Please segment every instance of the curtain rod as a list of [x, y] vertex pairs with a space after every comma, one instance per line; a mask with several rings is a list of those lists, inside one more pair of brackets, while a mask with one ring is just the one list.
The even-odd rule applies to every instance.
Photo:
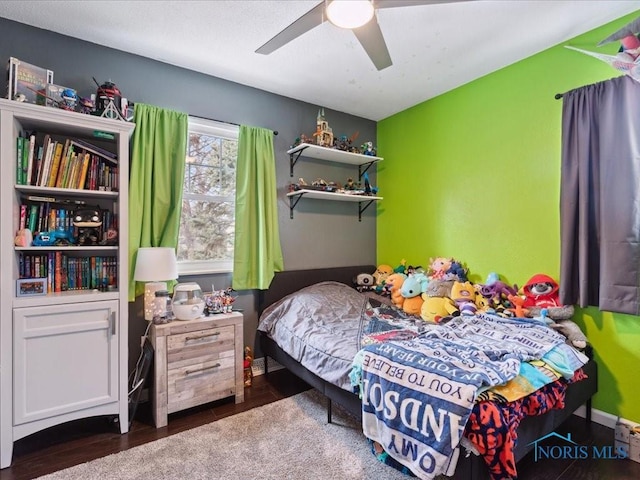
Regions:
[[562, 99], [564, 94], [560, 93], [556, 93], [554, 97], [556, 100], [561, 99]]
[[[188, 115], [195, 118], [199, 118], [201, 119], [223, 123], [236, 126], [241, 126], [240, 124], [232, 122], [224, 121], [221, 120], [204, 117], [197, 116], [193, 115]], [[273, 134], [277, 136], [278, 135], [278, 131], [273, 131]]]

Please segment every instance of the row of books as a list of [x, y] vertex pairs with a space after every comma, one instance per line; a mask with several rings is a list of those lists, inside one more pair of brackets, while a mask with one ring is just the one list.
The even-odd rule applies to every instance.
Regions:
[[[68, 208], [63, 201], [53, 197], [46, 197], [29, 195], [25, 197], [20, 205], [20, 211], [19, 222], [17, 230], [21, 230], [27, 228], [35, 235], [40, 232], [50, 232], [55, 230], [59, 230], [73, 232], [75, 229], [73, 225], [73, 219], [77, 209], [85, 205], [85, 201], [81, 200], [70, 200], [66, 201], [74, 204]], [[102, 224], [98, 229], [101, 234], [101, 238], [106, 241], [106, 232], [110, 229], [118, 229], [118, 216], [109, 210], [100, 210]]]
[[81, 290], [88, 290], [111, 291], [117, 289], [117, 257], [100, 256], [82, 257], [71, 257], [59, 251], [42, 254], [21, 253], [19, 257], [19, 278], [47, 278], [47, 293]]
[[27, 137], [17, 137], [17, 155], [16, 184], [21, 185], [76, 189], [117, 191], [119, 186], [118, 181], [118, 167], [117, 158], [114, 154], [82, 140], [68, 138], [64, 141], [58, 141], [52, 138], [47, 133], [39, 146], [36, 134], [32, 134]]

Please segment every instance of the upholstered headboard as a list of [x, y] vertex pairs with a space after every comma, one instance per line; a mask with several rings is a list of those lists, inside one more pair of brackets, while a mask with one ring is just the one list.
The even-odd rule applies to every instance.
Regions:
[[353, 285], [353, 280], [356, 275], [360, 273], [373, 273], [377, 268], [372, 265], [364, 265], [360, 266], [354, 266], [314, 269], [285, 271], [276, 273], [268, 290], [259, 292], [257, 311], [260, 316], [265, 308], [280, 299], [302, 288], [324, 281], [336, 281], [344, 283], [348, 285]]

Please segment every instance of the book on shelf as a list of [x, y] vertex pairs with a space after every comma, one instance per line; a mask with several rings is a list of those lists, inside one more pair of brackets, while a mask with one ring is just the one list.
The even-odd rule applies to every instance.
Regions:
[[86, 201], [77, 199], [69, 199], [49, 196], [33, 195], [26, 196], [26, 200], [30, 201], [43, 202], [47, 202], [65, 204], [86, 205]]
[[19, 229], [17, 230], [22, 230], [26, 228], [27, 207], [27, 205], [23, 204], [21, 205], [20, 206], [20, 210]]
[[63, 151], [63, 143], [56, 143], [55, 150], [53, 156], [50, 174], [48, 176], [47, 185], [45, 186], [51, 187], [55, 187], [57, 177]]
[[17, 137], [16, 144], [17, 149], [16, 154], [16, 185], [24, 185], [24, 180], [22, 176], [22, 161], [24, 144], [23, 137]]
[[50, 134], [45, 134], [40, 145], [35, 134], [28, 137], [17, 137], [16, 146], [17, 157], [16, 168], [16, 184], [39, 186], [49, 188], [59, 188], [89, 190], [118, 191], [118, 165], [117, 158], [114, 154], [83, 140], [73, 138], [59, 139], [52, 138]]
[[31, 180], [30, 185], [38, 185], [38, 177], [41, 167], [44, 150], [42, 144], [37, 147], [37, 155], [35, 156], [34, 169]]
[[117, 155], [109, 151], [84, 140], [76, 138], [71, 140], [72, 144], [73, 144], [82, 149], [111, 161], [112, 163], [117, 164]]
[[48, 186], [49, 179], [50, 177], [53, 159], [55, 150], [56, 150], [57, 142], [49, 138], [49, 142], [46, 146], [46, 151], [43, 162], [43, 171], [41, 180], [39, 185], [44, 187]]
[[34, 204], [33, 203], [30, 207], [29, 212], [28, 227], [31, 232], [34, 233], [38, 230], [36, 230], [37, 224], [38, 214], [39, 210], [38, 205]]
[[41, 151], [39, 151], [39, 157], [37, 162], [38, 166], [37, 172], [34, 176], [35, 178], [31, 185], [40, 186], [42, 183], [43, 173], [45, 168], [45, 164], [48, 148], [50, 141], [50, 137], [47, 133], [44, 137], [41, 147]]
[[29, 144], [27, 166], [27, 172], [25, 182], [26, 185], [31, 185], [34, 167], [34, 162], [35, 146], [36, 138], [35, 134], [31, 134], [29, 138]]
[[82, 162], [82, 167], [80, 177], [78, 184], [78, 189], [84, 189], [84, 188], [86, 181], [90, 160], [90, 154], [86, 153]]
[[55, 186], [60, 189], [64, 183], [63, 181], [69, 165], [71, 157], [74, 155], [74, 150], [68, 139], [67, 141], [69, 142], [65, 147], [62, 157], [57, 176]]

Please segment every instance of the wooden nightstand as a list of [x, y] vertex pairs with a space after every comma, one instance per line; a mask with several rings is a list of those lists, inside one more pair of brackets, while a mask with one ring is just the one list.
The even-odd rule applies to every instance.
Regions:
[[243, 314], [236, 312], [226, 314], [219, 314], [187, 321], [176, 320], [165, 325], [152, 325], [150, 331], [150, 340], [154, 349], [154, 383], [152, 395], [152, 408], [154, 421], [157, 428], [167, 426], [167, 414], [223, 398], [235, 395], [235, 403], [244, 402], [243, 361]]

